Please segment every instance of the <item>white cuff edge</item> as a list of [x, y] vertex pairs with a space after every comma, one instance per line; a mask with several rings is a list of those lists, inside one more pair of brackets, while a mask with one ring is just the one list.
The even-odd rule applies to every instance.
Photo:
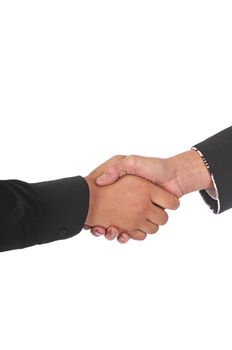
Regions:
[[210, 167], [206, 159], [202, 153], [196, 147], [192, 147], [193, 151], [194, 150], [200, 155], [209, 171], [210, 171], [210, 175], [213, 183], [214, 189], [215, 190], [205, 190], [211, 198], [217, 201], [217, 214], [221, 213], [220, 212], [220, 208], [221, 208], [220, 202], [219, 195], [216, 183], [213, 175], [210, 170]]

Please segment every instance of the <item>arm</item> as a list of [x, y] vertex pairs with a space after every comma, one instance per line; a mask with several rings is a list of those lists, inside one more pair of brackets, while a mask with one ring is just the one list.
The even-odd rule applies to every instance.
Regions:
[[232, 141], [232, 126], [198, 144], [193, 147], [200, 152], [205, 159], [208, 169], [212, 176], [212, 180], [214, 184], [215, 193], [216, 195], [214, 200], [211, 195], [210, 197], [210, 192], [208, 191], [201, 190], [201, 194], [204, 199], [214, 212], [215, 213], [220, 213], [231, 208], [232, 208]]
[[[198, 144], [191, 150], [166, 159], [141, 157], [137, 156], [131, 156], [127, 157], [113, 166], [109, 167], [103, 176], [98, 179], [98, 185], [106, 185], [115, 181], [120, 177], [126, 174], [134, 174], [145, 178], [160, 186], [162, 188], [170, 192], [179, 197], [191, 192], [199, 190], [204, 198], [216, 214], [232, 207], [232, 162], [231, 158], [232, 142], [232, 126], [225, 130]], [[218, 196], [218, 200], [213, 199], [209, 194], [214, 188]]]
[[47, 243], [56, 240], [68, 238], [80, 232], [84, 225], [88, 211], [89, 195], [89, 189], [86, 180], [79, 176], [75, 177], [39, 183], [31, 184], [17, 180], [12, 180], [0, 181], [0, 251], [4, 251], [19, 248], [23, 248], [37, 244]]
[[[90, 215], [89, 202], [93, 203], [93, 187], [90, 192], [88, 180], [80, 176], [31, 184], [17, 180], [0, 180], [0, 251], [5, 251], [15, 249], [28, 247], [37, 244], [41, 244], [72, 237], [81, 231], [86, 221], [87, 215]], [[114, 157], [98, 168], [100, 172], [104, 172], [106, 168], [114, 162], [123, 159], [123, 157]]]
[[[96, 180], [109, 166], [123, 157], [119, 156], [111, 159], [96, 169], [85, 178], [79, 176], [70, 178], [32, 184], [16, 180], [10, 180], [0, 181], [0, 251], [23, 248], [37, 244], [41, 244], [71, 237], [80, 232], [85, 225], [90, 226], [100, 225], [104, 227], [114, 224], [124, 232], [131, 235], [136, 239], [140, 240], [145, 238], [147, 233], [156, 233], [160, 225], [166, 224], [168, 218], [166, 212], [161, 207], [175, 209], [180, 205], [178, 199], [147, 181], [133, 176], [122, 179], [113, 185], [102, 188], [95, 184]], [[153, 202], [159, 204], [154, 206]]]

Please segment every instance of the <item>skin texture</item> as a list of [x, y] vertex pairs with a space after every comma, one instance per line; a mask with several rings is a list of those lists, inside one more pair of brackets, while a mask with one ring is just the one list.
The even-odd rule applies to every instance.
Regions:
[[[146, 179], [159, 186], [163, 189], [173, 194], [179, 198], [188, 193], [199, 190], [206, 189], [213, 190], [213, 184], [208, 170], [199, 154], [195, 150], [191, 150], [166, 159], [148, 157], [132, 156], [125, 157], [111, 166], [109, 166], [102, 176], [97, 181], [98, 186], [105, 186], [113, 183], [122, 177], [128, 174], [132, 174]], [[91, 230], [94, 231], [99, 231], [107, 236], [108, 232], [104, 232], [103, 228], [97, 227]], [[120, 239], [120, 231], [114, 228], [114, 232]], [[109, 232], [113, 229], [109, 226]]]
[[139, 156], [128, 156], [111, 166], [109, 166], [105, 173], [97, 180], [97, 184], [101, 186], [113, 183], [120, 178], [128, 174], [131, 174], [142, 177], [170, 192], [179, 198], [188, 193], [199, 190], [211, 188], [213, 185], [209, 172], [199, 154], [195, 150], [191, 150], [167, 159], [143, 157]]
[[89, 210], [86, 222], [86, 229], [97, 226], [99, 231], [94, 235], [99, 236], [103, 230], [106, 234], [105, 228], [111, 226], [106, 237], [106, 238], [111, 239], [115, 238], [119, 232], [122, 233], [122, 242], [128, 240], [128, 237], [138, 240], [142, 240], [146, 237], [148, 233], [152, 234], [157, 232], [160, 225], [165, 225], [169, 217], [163, 208], [175, 209], [179, 206], [179, 202], [176, 197], [156, 186], [149, 181], [135, 176], [126, 176], [109, 186], [100, 187], [96, 185], [97, 178], [110, 166], [125, 158], [122, 156], [116, 156], [103, 164], [86, 177], [90, 191], [90, 197]]

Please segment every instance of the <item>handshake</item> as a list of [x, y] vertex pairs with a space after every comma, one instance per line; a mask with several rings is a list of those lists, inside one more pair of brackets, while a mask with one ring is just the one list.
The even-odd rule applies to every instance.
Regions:
[[89, 186], [90, 195], [89, 210], [86, 221], [85, 229], [91, 229], [92, 234], [96, 236], [104, 235], [107, 239], [112, 240], [116, 238], [121, 243], [126, 243], [129, 239], [142, 240], [146, 238], [147, 234], [153, 234], [157, 232], [160, 225], [166, 224], [168, 220], [168, 215], [164, 209], [176, 210], [179, 206], [179, 198], [188, 193], [199, 190], [206, 189], [213, 192], [214, 188], [210, 174], [201, 156], [194, 150], [188, 151], [166, 159], [136, 156], [115, 156], [97, 168], [85, 178]]

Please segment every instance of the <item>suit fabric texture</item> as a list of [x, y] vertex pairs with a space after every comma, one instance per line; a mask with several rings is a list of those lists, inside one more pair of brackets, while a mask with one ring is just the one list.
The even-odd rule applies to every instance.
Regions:
[[218, 200], [214, 200], [205, 190], [200, 191], [203, 198], [213, 211], [215, 213], [221, 213], [231, 208], [232, 206], [232, 127], [230, 127], [199, 143], [193, 147], [199, 150], [208, 163], [209, 169], [213, 176], [217, 190], [218, 194]]

